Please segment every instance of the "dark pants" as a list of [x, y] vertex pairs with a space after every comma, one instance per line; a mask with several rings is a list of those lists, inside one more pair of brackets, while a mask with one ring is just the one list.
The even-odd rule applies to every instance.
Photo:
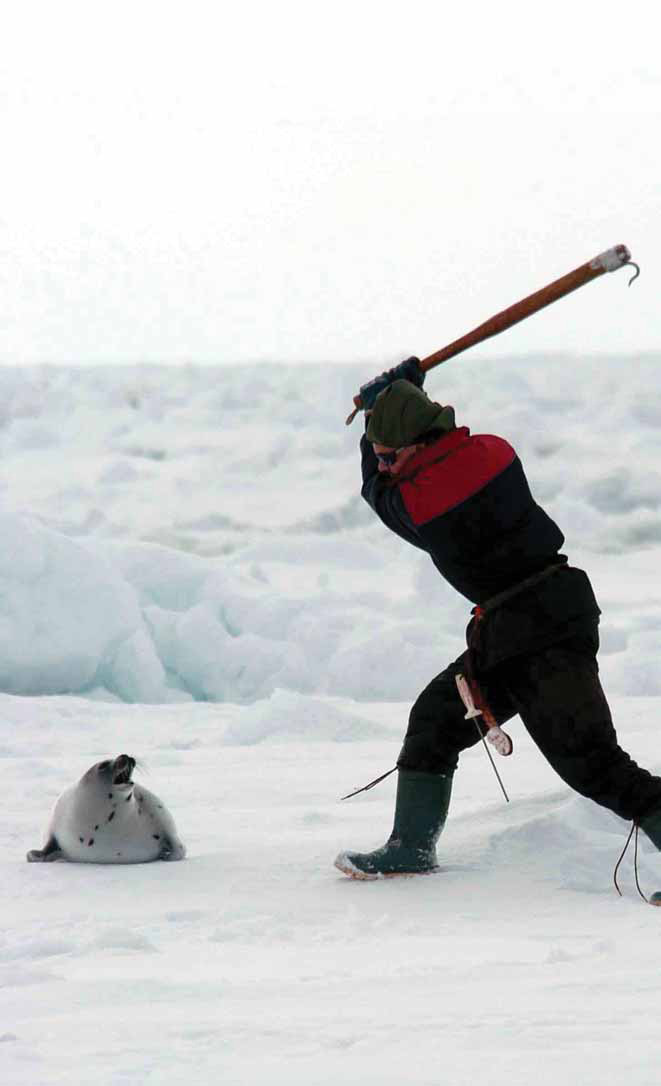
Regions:
[[[640, 768], [618, 744], [609, 708], [598, 677], [596, 654], [598, 643], [596, 627], [592, 635], [572, 637], [531, 654], [508, 659], [480, 676], [480, 685], [499, 724], [519, 714], [531, 737], [559, 776], [578, 792], [630, 821], [661, 807], [661, 779]], [[466, 669], [466, 654], [461, 655], [423, 690], [411, 710], [408, 729], [397, 763], [400, 768], [443, 774], [455, 772], [460, 752], [480, 741], [474, 719], [465, 720], [465, 708], [456, 688], [455, 675]]]

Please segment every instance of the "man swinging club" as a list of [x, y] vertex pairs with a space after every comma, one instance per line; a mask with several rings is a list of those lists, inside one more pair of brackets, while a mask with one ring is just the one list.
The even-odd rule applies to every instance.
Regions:
[[[537, 746], [562, 779], [578, 792], [637, 824], [661, 851], [661, 779], [640, 768], [619, 745], [599, 678], [597, 662], [599, 608], [586, 572], [571, 566], [560, 552], [565, 536], [534, 499], [516, 451], [501, 436], [471, 435], [468, 427], [456, 424], [453, 408], [430, 401], [422, 389], [424, 373], [418, 360], [413, 357], [361, 388], [360, 403], [366, 410], [366, 432], [361, 439], [363, 496], [386, 526], [414, 546], [428, 553], [441, 576], [474, 605], [467, 633], [468, 649], [424, 688], [411, 709], [407, 732], [397, 762], [398, 779], [393, 830], [385, 845], [370, 852], [344, 851], [334, 863], [344, 874], [361, 879], [430, 873], [437, 869], [436, 844], [445, 823], [459, 752], [479, 742], [490, 722], [499, 725], [518, 714]], [[472, 698], [483, 711], [479, 727], [465, 711]], [[463, 690], [468, 700], [462, 700], [456, 676], [464, 676]]]

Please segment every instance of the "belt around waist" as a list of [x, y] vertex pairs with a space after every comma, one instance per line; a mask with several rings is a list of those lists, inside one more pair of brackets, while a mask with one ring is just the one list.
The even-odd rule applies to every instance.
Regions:
[[565, 563], [554, 563], [549, 566], [488, 599], [481, 604], [472, 609], [472, 614], [482, 615], [494, 609], [520, 593], [544, 580], [561, 569], [567, 568]]

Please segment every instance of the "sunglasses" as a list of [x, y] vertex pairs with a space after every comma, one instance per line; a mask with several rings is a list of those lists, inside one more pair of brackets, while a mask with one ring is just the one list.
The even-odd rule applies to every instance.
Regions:
[[398, 450], [393, 450], [389, 452], [376, 452], [375, 454], [379, 462], [389, 467], [393, 466], [397, 459], [399, 452]]

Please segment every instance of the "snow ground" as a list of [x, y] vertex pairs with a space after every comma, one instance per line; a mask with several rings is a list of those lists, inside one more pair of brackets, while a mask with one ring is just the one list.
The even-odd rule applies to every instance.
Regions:
[[[515, 756], [501, 768], [512, 802], [506, 806], [480, 747], [464, 754], [440, 850], [442, 873], [424, 879], [353, 883], [331, 866], [340, 848], [379, 845], [391, 827], [394, 780], [342, 804], [337, 798], [393, 765], [414, 693], [460, 648], [468, 610], [417, 555], [386, 535], [356, 500], [358, 427], [342, 426], [356, 386], [365, 375], [350, 367], [234, 371], [191, 368], [0, 370], [3, 395], [0, 590], [0, 749], [4, 783], [0, 851], [0, 1069], [8, 1086], [212, 1083], [518, 1083], [657, 1084], [659, 1057], [659, 914], [638, 899], [629, 858], [621, 870], [622, 900], [610, 880], [628, 828], [621, 820], [568, 792], [515, 721]], [[486, 367], [465, 398], [479, 361], [460, 361], [429, 379], [429, 393], [454, 405], [473, 431], [500, 431], [521, 451], [534, 492], [564, 528], [570, 559], [590, 572], [603, 608], [601, 668], [622, 743], [640, 763], [661, 772], [658, 741], [661, 515], [657, 358], [573, 360], [552, 357]], [[144, 783], [166, 801], [189, 851], [185, 863], [120, 867], [25, 864], [25, 851], [40, 844], [53, 800], [95, 761], [122, 751], [142, 759]], [[640, 880], [647, 891], [661, 887], [661, 858], [644, 844]]]

